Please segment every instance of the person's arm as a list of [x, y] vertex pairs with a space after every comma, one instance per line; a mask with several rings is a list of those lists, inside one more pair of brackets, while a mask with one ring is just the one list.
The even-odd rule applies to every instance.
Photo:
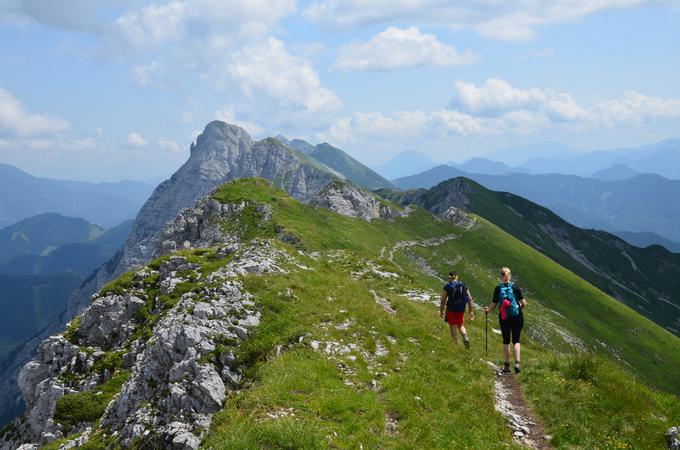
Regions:
[[440, 302], [440, 317], [444, 318], [444, 314], [447, 298], [448, 298], [447, 294], [448, 293], [444, 290], [441, 295]]
[[469, 289], [467, 290], [467, 294], [469, 301], [468, 300], [469, 310], [469, 316], [470, 320], [474, 320], [474, 303], [473, 298], [471, 294]]
[[485, 309], [485, 314], [488, 314], [494, 311], [499, 301], [499, 292], [500, 290], [498, 286], [494, 291], [494, 293], [491, 304], [487, 307]]

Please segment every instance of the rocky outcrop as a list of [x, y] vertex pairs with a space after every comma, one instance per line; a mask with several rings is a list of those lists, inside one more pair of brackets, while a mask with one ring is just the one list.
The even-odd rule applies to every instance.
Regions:
[[[307, 200], [322, 188], [336, 176], [302, 154], [271, 138], [256, 142], [242, 128], [219, 121], [210, 122], [191, 147], [189, 159], [173, 176], [158, 186], [139, 212], [129, 236], [121, 252], [95, 272], [70, 298], [68, 308], [60, 321], [49, 326], [15, 353], [11, 359], [6, 362], [0, 378], [0, 417], [9, 416], [21, 410], [21, 397], [16, 381], [20, 368], [35, 355], [36, 346], [44, 339], [63, 330], [66, 324], [92, 302], [92, 296], [107, 282], [133, 267], [145, 264], [154, 256], [160, 243], [160, 233], [167, 222], [173, 220], [182, 209], [194, 206], [197, 201], [216, 187], [230, 180], [246, 177], [260, 177], [268, 179], [284, 189], [297, 199]], [[192, 222], [174, 225], [183, 227], [190, 237]], [[165, 236], [162, 241], [171, 241], [172, 237]], [[181, 248], [182, 243], [176, 241], [177, 248]]]
[[439, 216], [444, 220], [447, 221], [465, 230], [470, 230], [477, 226], [477, 222], [474, 218], [470, 218], [468, 214], [461, 210], [455, 207], [450, 207], [443, 213]]
[[[166, 257], [131, 275], [126, 275], [101, 291], [82, 315], [71, 323], [67, 332], [47, 339], [40, 345], [37, 356], [21, 370], [19, 384], [28, 409], [26, 415], [14, 424], [14, 430], [0, 442], [0, 449], [14, 449], [21, 445], [43, 445], [65, 436], [79, 434], [67, 445], [75, 447], [87, 441], [94, 432], [105, 433], [125, 447], [142, 444], [153, 448], [196, 449], [215, 412], [220, 411], [228, 392], [240, 388], [241, 376], [234, 355], [240, 344], [260, 322], [257, 305], [238, 280], [239, 275], [284, 272], [281, 263], [292, 259], [266, 241], [241, 242], [234, 234], [226, 233], [220, 225], [236, 223], [247, 203], [222, 204], [208, 196], [192, 208], [186, 209], [163, 229], [163, 240], [155, 250], [158, 255], [171, 248], [199, 248], [216, 245], [197, 259], [178, 255]], [[66, 399], [84, 395], [93, 403], [101, 394], [105, 407], [97, 416], [85, 417], [68, 411]], [[269, 209], [261, 208], [258, 218], [263, 223], [272, 219]], [[115, 394], [109, 391], [116, 380], [122, 383]], [[64, 419], [73, 414], [80, 419], [74, 423]], [[102, 427], [93, 431], [97, 419]], [[222, 261], [216, 269], [214, 261]]]
[[372, 194], [350, 183], [337, 181], [330, 183], [310, 200], [310, 204], [326, 208], [344, 216], [357, 217], [369, 221], [380, 218], [388, 219], [404, 215], [408, 213], [392, 207]]

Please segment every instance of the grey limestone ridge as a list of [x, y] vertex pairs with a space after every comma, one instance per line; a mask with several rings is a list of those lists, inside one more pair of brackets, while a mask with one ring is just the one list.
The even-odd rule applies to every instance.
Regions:
[[272, 138], [254, 142], [244, 129], [219, 121], [209, 123], [191, 148], [190, 157], [178, 171], [158, 186], [139, 212], [124, 247], [113, 259], [96, 271], [69, 300], [68, 309], [59, 322], [52, 325], [17, 351], [13, 358], [8, 359], [0, 377], [0, 419], [8, 420], [20, 410], [21, 398], [16, 382], [19, 370], [35, 354], [36, 344], [43, 339], [62, 330], [65, 324], [92, 302], [91, 298], [105, 283], [133, 267], [145, 264], [154, 254], [161, 231], [166, 223], [176, 217], [180, 210], [191, 206], [217, 186], [233, 179], [247, 177], [260, 177], [268, 179], [299, 200], [307, 200], [337, 176], [304, 154]]

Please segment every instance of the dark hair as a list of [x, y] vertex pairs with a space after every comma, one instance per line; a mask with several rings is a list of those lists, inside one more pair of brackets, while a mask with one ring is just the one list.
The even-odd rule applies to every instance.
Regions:
[[458, 275], [456, 271], [450, 271], [448, 275], [452, 277], [456, 277]]

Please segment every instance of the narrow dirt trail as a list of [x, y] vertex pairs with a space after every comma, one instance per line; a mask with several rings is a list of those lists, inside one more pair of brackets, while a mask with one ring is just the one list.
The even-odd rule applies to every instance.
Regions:
[[502, 374], [500, 368], [488, 360], [487, 362], [494, 370], [495, 374], [494, 387], [494, 400], [496, 410], [508, 419], [508, 424], [515, 440], [519, 443], [530, 448], [542, 450], [554, 448], [550, 445], [551, 436], [547, 435], [541, 422], [535, 418], [524, 396], [521, 384], [515, 374]]

